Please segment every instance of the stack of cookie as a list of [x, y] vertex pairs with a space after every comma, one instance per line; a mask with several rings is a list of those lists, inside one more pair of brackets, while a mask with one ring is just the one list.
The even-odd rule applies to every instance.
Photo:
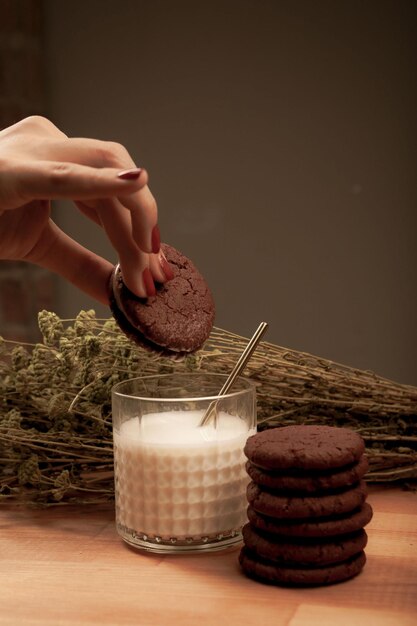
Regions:
[[372, 509], [366, 501], [367, 491], [363, 477], [368, 468], [362, 437], [349, 429], [323, 426], [304, 426], [300, 425], [266, 430], [249, 438], [245, 447], [245, 453], [248, 459], [247, 470], [252, 480], [248, 487], [248, 522], [243, 529], [244, 546], [241, 551], [239, 560], [243, 571], [250, 577], [276, 584], [309, 585], [330, 584], [351, 578], [360, 572], [366, 561], [364, 550], [368, 537], [363, 527], [372, 519]]

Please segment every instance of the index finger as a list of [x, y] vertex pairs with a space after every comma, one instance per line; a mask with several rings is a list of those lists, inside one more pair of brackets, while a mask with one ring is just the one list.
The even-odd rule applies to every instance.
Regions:
[[35, 199], [60, 199], [85, 200], [120, 196], [124, 197], [137, 191], [147, 183], [148, 177], [146, 170], [138, 168], [131, 169], [128, 178], [125, 173], [116, 168], [94, 168], [87, 166], [64, 162], [39, 161], [24, 163], [17, 161], [8, 163], [7, 177], [0, 172], [0, 184], [3, 177], [1, 204], [3, 209], [12, 209]]

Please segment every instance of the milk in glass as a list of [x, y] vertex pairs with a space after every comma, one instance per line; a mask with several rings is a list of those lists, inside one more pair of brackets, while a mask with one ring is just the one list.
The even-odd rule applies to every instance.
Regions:
[[245, 468], [244, 446], [248, 436], [255, 430], [248, 431], [248, 424], [238, 416], [219, 411], [216, 422], [213, 418], [206, 426], [199, 426], [204, 410], [184, 411], [164, 411], [131, 418], [121, 424], [120, 429], [114, 431], [115, 479], [117, 499], [117, 519], [118, 525], [140, 536], [176, 541], [191, 538], [216, 536], [239, 530], [246, 521], [246, 488], [249, 480]]

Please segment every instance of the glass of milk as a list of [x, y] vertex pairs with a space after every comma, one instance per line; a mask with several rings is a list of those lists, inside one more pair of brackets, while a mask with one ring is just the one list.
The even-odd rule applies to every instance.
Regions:
[[[245, 469], [244, 446], [248, 437], [256, 432], [256, 386], [248, 379], [238, 378], [229, 393], [223, 396], [218, 395], [227, 377], [221, 374], [210, 374], [201, 372], [157, 375], [127, 380], [116, 385], [112, 392], [115, 475], [116, 521], [118, 532], [123, 540], [131, 545], [151, 552], [170, 553], [221, 550], [241, 541], [241, 529], [246, 520], [246, 489], [249, 479]], [[207, 425], [200, 425], [203, 415], [214, 400], [217, 408]]]

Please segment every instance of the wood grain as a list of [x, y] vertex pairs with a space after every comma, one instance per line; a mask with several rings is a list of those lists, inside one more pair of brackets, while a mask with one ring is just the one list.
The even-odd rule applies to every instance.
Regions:
[[113, 508], [83, 508], [61, 507], [37, 511], [2, 505], [0, 512], [0, 624], [10, 626], [89, 626], [97, 624], [120, 626], [128, 625], [163, 626], [170, 624], [185, 626], [239, 625], [342, 626], [406, 626], [417, 623], [417, 494], [392, 488], [372, 487], [368, 499], [374, 509], [374, 518], [368, 527], [369, 541], [367, 549], [368, 562], [363, 572], [356, 578], [338, 585], [309, 589], [291, 589], [262, 585], [241, 575], [237, 562], [238, 548], [209, 555], [165, 556], [143, 554], [127, 547], [115, 533]]

